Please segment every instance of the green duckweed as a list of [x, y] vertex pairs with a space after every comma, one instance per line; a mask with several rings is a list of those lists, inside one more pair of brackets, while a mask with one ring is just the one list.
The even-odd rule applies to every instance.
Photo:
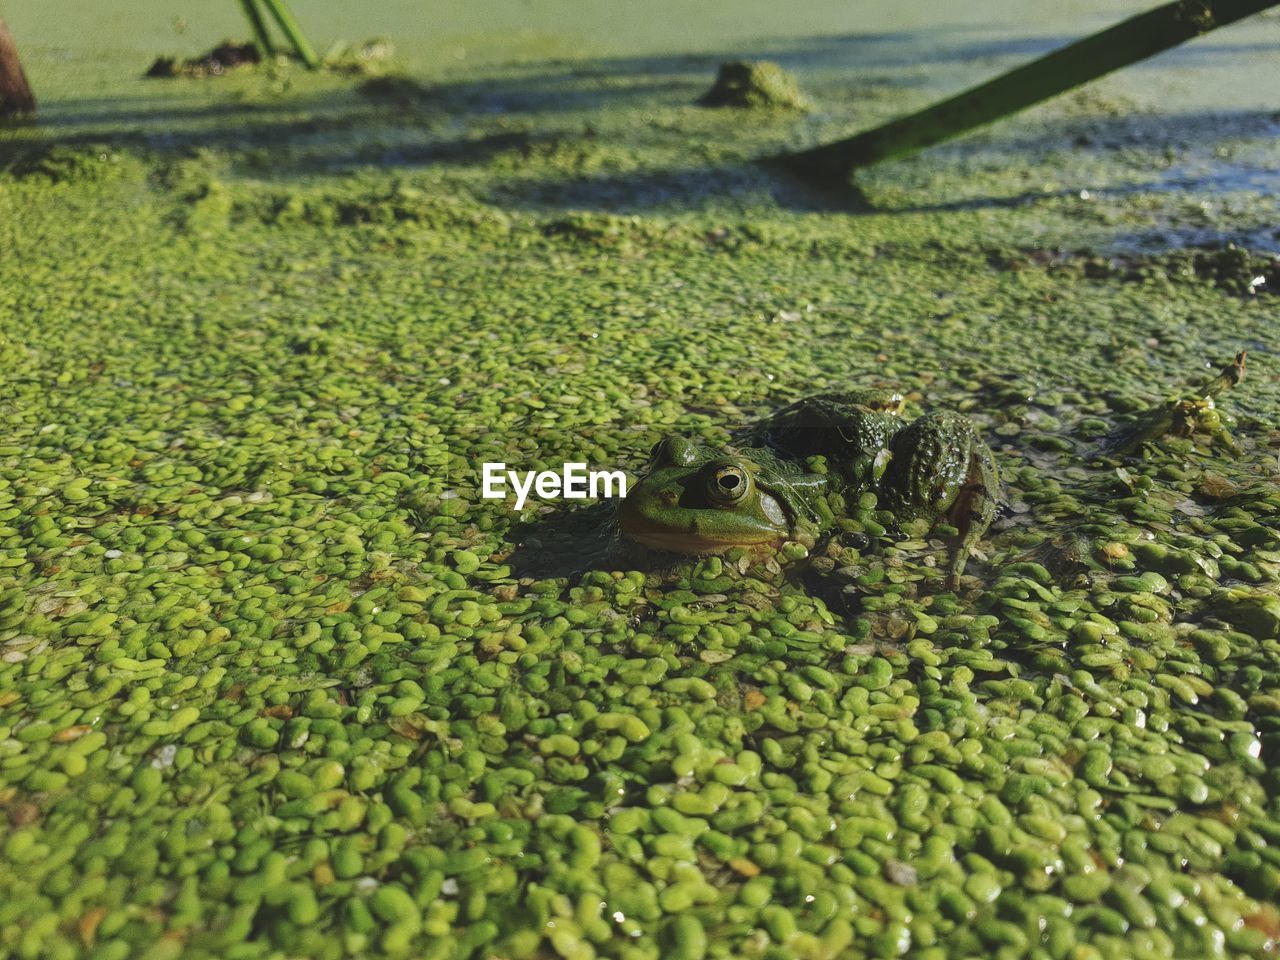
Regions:
[[[669, 97], [641, 75], [568, 76], [548, 95], [531, 65], [485, 66], [460, 86], [424, 84], [394, 110], [347, 78], [249, 71], [182, 94], [218, 98], [207, 143], [186, 126], [96, 147], [75, 123], [7, 132], [0, 184], [0, 408], [0, 955], [25, 958], [314, 957], [534, 958], [1267, 956], [1280, 938], [1276, 752], [1280, 745], [1280, 510], [1272, 435], [1280, 394], [1269, 367], [1274, 307], [1250, 279], [1274, 269], [1256, 255], [1181, 253], [1117, 261], [1026, 246], [1116, 244], [1158, 216], [1191, 217], [1200, 230], [1272, 226], [1268, 197], [1233, 196], [1212, 209], [1129, 188], [1143, 144], [1127, 159], [1092, 157], [1089, 175], [1126, 189], [1095, 203], [1049, 186], [1015, 206], [985, 202], [1027, 189], [963, 151], [867, 176], [871, 211], [817, 216], [744, 158], [815, 133], [807, 123], [860, 125], [895, 89], [847, 94], [848, 77], [804, 71], [823, 115], [702, 110], [690, 103], [709, 77], [672, 72]], [[912, 408], [957, 408], [978, 421], [1001, 463], [1009, 507], [955, 594], [945, 589], [944, 543], [896, 524], [871, 495], [842, 506], [831, 542], [682, 562], [617, 548], [607, 506], [483, 499], [478, 463], [542, 470], [568, 460], [639, 473], [656, 439], [673, 431], [721, 444], [739, 424], [806, 393], [874, 382], [898, 385]], [[1237, 459], [1178, 437], [1122, 462], [1101, 455], [1097, 440], [1245, 344], [1252, 376], [1221, 403], [1236, 414]], [[1064, 183], [1063, 150], [1018, 158], [1026, 184]], [[480, 108], [513, 84], [539, 108], [500, 116]], [[61, 129], [85, 146], [46, 145]]]

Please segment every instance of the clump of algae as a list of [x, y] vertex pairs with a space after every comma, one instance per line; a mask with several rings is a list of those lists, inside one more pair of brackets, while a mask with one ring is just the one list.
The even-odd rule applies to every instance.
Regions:
[[698, 100], [699, 104], [710, 107], [730, 107], [781, 110], [808, 110], [810, 105], [793, 77], [774, 61], [745, 61], [739, 60], [722, 62], [715, 82], [709, 91]]

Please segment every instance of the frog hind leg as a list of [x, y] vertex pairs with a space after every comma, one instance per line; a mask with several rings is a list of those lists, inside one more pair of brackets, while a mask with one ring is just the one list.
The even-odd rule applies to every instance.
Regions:
[[940, 410], [911, 422], [890, 441], [891, 457], [878, 488], [885, 505], [901, 520], [927, 519], [932, 525], [944, 520], [958, 530], [952, 546], [947, 586], [955, 590], [971, 549], [992, 522], [997, 508], [999, 481], [994, 458], [971, 421], [958, 414]]
[[966, 562], [974, 547], [990, 526], [998, 507], [999, 479], [993, 456], [985, 443], [976, 438], [969, 456], [969, 469], [964, 482], [946, 516], [958, 532], [951, 546], [951, 559], [949, 567], [947, 585], [950, 590], [958, 590]]
[[1198, 429], [1206, 435], [1210, 449], [1221, 447], [1231, 456], [1237, 458], [1241, 455], [1241, 450], [1229, 428], [1230, 418], [1224, 415], [1217, 409], [1210, 407], [1199, 412], [1198, 422], [1192, 425], [1191, 433]]

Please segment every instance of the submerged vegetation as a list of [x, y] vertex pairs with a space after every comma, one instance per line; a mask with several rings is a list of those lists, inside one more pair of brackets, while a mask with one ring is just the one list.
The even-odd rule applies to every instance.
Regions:
[[[954, 154], [865, 181], [867, 209], [834, 213], [779, 185], [751, 158], [825, 119], [791, 111], [707, 111], [693, 105], [719, 55], [655, 95], [644, 71], [494, 71], [464, 84], [307, 74], [282, 91], [253, 69], [209, 83], [237, 109], [174, 119], [204, 82], [138, 83], [158, 103], [156, 127], [132, 101], [122, 124], [20, 131], [0, 145], [0, 416], [0, 954], [22, 957], [702, 958], [1268, 956], [1280, 940], [1280, 509], [1272, 258], [1226, 242], [1264, 235], [1274, 197], [1174, 195], [1146, 179], [1153, 135], [1123, 156], [1078, 148], [1070, 125], [1008, 155]], [[657, 439], [675, 433], [712, 447], [799, 397], [857, 386], [899, 389], [911, 417], [940, 406], [970, 417], [999, 462], [1007, 507], [977, 546], [962, 590], [947, 589], [945, 542], [902, 529], [870, 493], [812, 551], [675, 559], [615, 541], [610, 506], [482, 499], [482, 462], [540, 471], [571, 461], [638, 473]], [[1239, 350], [1249, 351], [1249, 378], [1214, 399], [1231, 416], [1234, 454], [1197, 430], [1149, 430], [1151, 411], [1199, 389]], [[1209, 246], [1150, 250], [1133, 238], [1192, 232]], [[870, 84], [862, 102], [895, 114], [894, 93]], [[1090, 199], [1061, 170], [1088, 164]], [[1089, 114], [1101, 137], [1128, 135]], [[1134, 430], [1150, 443], [1107, 447]], [[806, 76], [817, 101], [840, 101]]]

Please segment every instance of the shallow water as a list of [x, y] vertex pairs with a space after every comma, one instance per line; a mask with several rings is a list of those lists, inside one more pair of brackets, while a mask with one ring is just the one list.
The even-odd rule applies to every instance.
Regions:
[[[811, 4], [800, 17], [771, 4], [658, 8], [639, 19], [607, 6], [544, 2], [486, 6], [482, 23], [466, 4], [424, 16], [416, 4], [384, 4], [360, 14], [320, 2], [297, 7], [316, 45], [382, 35], [395, 41], [402, 67], [433, 82], [432, 97], [412, 111], [430, 117], [372, 116], [367, 102], [344, 94], [347, 87], [293, 74], [282, 81], [158, 82], [140, 78], [156, 53], [191, 56], [242, 30], [234, 3], [177, 12], [158, 2], [112, 6], [66, 3], [19, 6], [8, 13], [44, 108], [39, 140], [82, 140], [128, 133], [167, 150], [207, 144], [233, 149], [283, 141], [312, 155], [307, 171], [366, 161], [415, 167], [445, 153], [465, 163], [475, 135], [535, 131], [546, 136], [593, 127], [612, 142], [625, 141], [623, 167], [640, 166], [649, 174], [619, 185], [600, 175], [561, 191], [564, 204], [585, 208], [647, 210], [675, 191], [681, 210], [725, 192], [722, 180], [698, 185], [698, 170], [720, 158], [750, 156], [754, 150], [844, 135], [990, 76], [1109, 22], [1120, 14], [1112, 3], [1022, 4], [983, 3], [939, 13], [887, 4]], [[1259, 249], [1275, 250], [1277, 124], [1269, 91], [1280, 70], [1280, 18], [1266, 14], [1226, 28], [922, 157], [865, 173], [864, 188], [877, 206], [928, 210], [939, 204], [1000, 205], [998, 220], [1059, 238], [1092, 242], [1169, 239], [1246, 240]], [[718, 61], [731, 56], [769, 57], [792, 69], [817, 102], [810, 117], [748, 134], [690, 120], [686, 106], [705, 86]], [[1140, 220], [1137, 230], [1101, 231], [1064, 198], [1116, 199], [1116, 217]], [[704, 156], [684, 156], [680, 135], [705, 138]], [[688, 173], [696, 185], [673, 191], [667, 182]], [[1029, 208], [1027, 219], [1009, 214], [1008, 206]]]

